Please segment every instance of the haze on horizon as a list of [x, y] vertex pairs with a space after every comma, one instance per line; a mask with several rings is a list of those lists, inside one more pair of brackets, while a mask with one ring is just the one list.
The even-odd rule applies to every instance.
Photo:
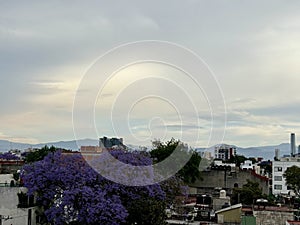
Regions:
[[[274, 145], [289, 142], [289, 133], [293, 132], [300, 137], [300, 97], [299, 93], [300, 75], [299, 61], [300, 57], [300, 2], [295, 0], [289, 1], [270, 0], [266, 1], [238, 1], [196, 0], [178, 1], [139, 1], [123, 2], [91, 1], [87, 3], [80, 1], [65, 2], [57, 1], [42, 2], [30, 0], [25, 2], [14, 3], [10, 1], [0, 1], [0, 76], [1, 82], [0, 139], [19, 142], [36, 143], [74, 139], [72, 120], [73, 101], [81, 79], [91, 64], [101, 55], [113, 48], [125, 43], [143, 40], [161, 40], [179, 44], [188, 48], [200, 56], [214, 73], [224, 95], [227, 111], [227, 123], [225, 136], [223, 142], [240, 146]], [[199, 126], [188, 107], [181, 113], [182, 118], [187, 118], [184, 124], [180, 124], [176, 112], [167, 101], [149, 98], [132, 108], [129, 122], [124, 117], [133, 102], [127, 103], [128, 97], [140, 92], [139, 87], [147, 88], [137, 82], [131, 86], [127, 78], [131, 76], [139, 78], [144, 72], [147, 76], [165, 74], [171, 80], [175, 78], [181, 84], [189, 87], [189, 83], [181, 79], [182, 74], [169, 67], [148, 64], [141, 67], [137, 65], [121, 70], [115, 80], [110, 80], [105, 87], [102, 98], [95, 103], [99, 136], [122, 136], [127, 143], [149, 145], [154, 138], [180, 138], [180, 133], [191, 134], [191, 138], [183, 139], [193, 146], [205, 146], [205, 140], [194, 143], [193, 134], [200, 129], [200, 134], [207, 138], [210, 128], [209, 112], [204, 98], [200, 96], [196, 101], [201, 113]], [[156, 88], [159, 94], [161, 89], [178, 100], [177, 105], [185, 104], [185, 100], [180, 98], [172, 85], [166, 89], [166, 84], [153, 79], [146, 85]], [[106, 104], [114, 100], [113, 96], [120, 96], [113, 115], [117, 133], [112, 130], [112, 126], [102, 113], [107, 111]], [[115, 90], [120, 90], [125, 85], [133, 89], [119, 93]], [[97, 138], [96, 133], [86, 133], [86, 138]], [[218, 126], [220, 122], [217, 117], [214, 122]]]

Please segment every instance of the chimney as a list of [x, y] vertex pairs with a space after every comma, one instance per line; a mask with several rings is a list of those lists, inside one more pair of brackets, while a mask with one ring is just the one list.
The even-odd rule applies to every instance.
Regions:
[[275, 149], [275, 160], [279, 160], [279, 156], [280, 150], [279, 149]]

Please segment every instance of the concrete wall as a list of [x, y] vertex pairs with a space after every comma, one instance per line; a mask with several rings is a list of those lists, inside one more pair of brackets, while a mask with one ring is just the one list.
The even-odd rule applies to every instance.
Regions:
[[216, 197], [218, 198], [213, 198], [213, 208], [215, 211], [218, 210], [222, 209], [222, 206], [226, 203], [228, 203], [230, 206], [230, 198], [228, 197], [224, 198], [220, 198]]
[[271, 211], [253, 211], [253, 213], [256, 218], [256, 224], [259, 225], [285, 225], [287, 220], [292, 220], [294, 219], [293, 212], [289, 212]]
[[231, 210], [219, 213], [218, 213], [217, 217], [218, 219], [218, 223], [241, 223], [241, 208], [236, 208]]
[[0, 215], [4, 218], [9, 218], [7, 219], [8, 220], [2, 219], [2, 225], [28, 225], [28, 215], [29, 209], [31, 209], [31, 225], [35, 225], [36, 224], [35, 219], [35, 210], [34, 208], [24, 209], [17, 208], [18, 202], [18, 198], [17, 193], [22, 190], [20, 189], [22, 188], [12, 187], [0, 187]]
[[190, 185], [190, 186], [199, 188], [198, 189], [198, 193], [203, 193], [208, 192], [216, 188], [217, 187], [219, 187], [223, 189], [233, 189], [235, 185], [238, 185], [238, 187], [242, 187], [243, 185], [247, 183], [247, 179], [253, 181], [258, 182], [264, 194], [269, 194], [269, 186], [268, 181], [265, 181], [257, 177], [252, 175], [250, 171], [244, 171], [238, 170], [234, 173], [227, 172], [226, 177], [225, 176], [224, 171], [212, 170], [210, 171], [202, 171], [201, 176], [202, 176], [202, 180], [196, 180], [196, 182]]

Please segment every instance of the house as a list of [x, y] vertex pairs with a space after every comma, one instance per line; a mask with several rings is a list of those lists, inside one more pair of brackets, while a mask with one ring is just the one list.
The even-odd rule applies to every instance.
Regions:
[[225, 208], [221, 209], [215, 212], [215, 213], [217, 216], [217, 222], [222, 224], [227, 223], [240, 225], [241, 223], [242, 208], [242, 204], [238, 204]]
[[34, 197], [28, 197], [26, 193], [26, 189], [22, 187], [0, 187], [0, 224], [3, 225], [37, 225], [40, 220], [38, 209], [35, 206], [34, 201]]
[[243, 171], [245, 169], [246, 170], [250, 169], [250, 170], [254, 169], [254, 165], [253, 165], [251, 160], [245, 160], [244, 163], [241, 163], [240, 167]]

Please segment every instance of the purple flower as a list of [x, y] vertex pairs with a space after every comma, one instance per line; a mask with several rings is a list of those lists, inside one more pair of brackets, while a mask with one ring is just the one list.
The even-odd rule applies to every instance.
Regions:
[[[128, 186], [113, 182], [103, 177], [87, 164], [81, 154], [64, 154], [58, 151], [47, 155], [43, 160], [30, 164], [24, 165], [21, 175], [25, 187], [27, 187], [29, 194], [36, 194], [38, 203], [43, 206], [45, 215], [49, 222], [59, 225], [77, 221], [80, 224], [124, 224], [129, 213], [128, 208], [132, 209], [135, 201], [143, 201], [149, 199], [154, 199], [158, 201], [165, 202], [166, 194], [161, 185], [157, 184], [146, 186]], [[153, 162], [147, 155], [136, 152], [130, 153], [116, 150], [110, 153], [120, 161], [134, 165], [149, 165]], [[151, 179], [152, 171], [148, 171], [142, 179]], [[107, 163], [100, 157], [95, 159], [97, 163]], [[110, 168], [108, 162], [107, 170], [116, 168]], [[120, 173], [122, 173], [122, 168], [118, 168]]]
[[4, 160], [19, 160], [21, 159], [17, 156], [9, 152], [4, 153], [0, 154], [0, 161], [1, 159]]

